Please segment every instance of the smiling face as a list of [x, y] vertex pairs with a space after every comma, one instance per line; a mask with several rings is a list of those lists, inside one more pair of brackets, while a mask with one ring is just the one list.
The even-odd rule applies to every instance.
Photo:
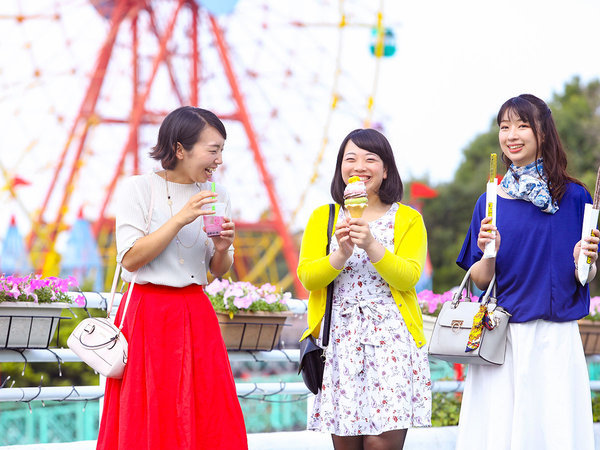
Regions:
[[513, 111], [507, 110], [501, 118], [499, 126], [499, 143], [502, 151], [506, 157], [512, 161], [515, 165], [520, 167], [531, 163], [536, 160], [538, 149], [538, 141], [530, 124], [524, 121]]
[[178, 182], [183, 183], [191, 183], [195, 182], [200, 183], [211, 181], [212, 174], [222, 162], [222, 156], [225, 140], [223, 136], [213, 127], [207, 125], [201, 132], [197, 141], [190, 151], [185, 150], [182, 145], [178, 143], [176, 152], [177, 162], [174, 172]]
[[384, 166], [382, 159], [377, 154], [361, 148], [356, 145], [352, 140], [348, 140], [344, 150], [341, 167], [341, 176], [346, 185], [350, 177], [357, 176], [364, 182], [367, 190], [367, 195], [371, 198], [378, 195], [379, 189], [384, 179], [387, 179], [387, 170]]

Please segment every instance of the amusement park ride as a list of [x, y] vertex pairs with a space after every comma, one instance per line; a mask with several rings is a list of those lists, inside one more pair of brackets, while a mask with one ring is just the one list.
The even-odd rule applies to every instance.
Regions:
[[[73, 193], [82, 188], [80, 173], [91, 136], [98, 128], [116, 128], [121, 140], [119, 153], [106, 177], [110, 180], [103, 192], [98, 214], [92, 224], [93, 233], [108, 273], [114, 262], [114, 218], [110, 217], [109, 206], [121, 177], [140, 173], [140, 140], [145, 127], [156, 127], [172, 107], [157, 107], [156, 98], [164, 94], [158, 84], [159, 77], [165, 79], [171, 91], [167, 93], [179, 105], [199, 105], [203, 97], [205, 84], [209, 79], [204, 70], [207, 64], [220, 66], [221, 86], [228, 92], [229, 101], [223, 103], [223, 110], [214, 110], [222, 120], [241, 128], [261, 183], [268, 199], [268, 212], [255, 221], [236, 221], [234, 277], [257, 283], [270, 282], [286, 289], [293, 289], [299, 298], [307, 294], [296, 277], [298, 246], [289, 228], [290, 219], [285, 217], [271, 171], [265, 161], [265, 156], [231, 54], [223, 27], [207, 2], [195, 0], [171, 0], [160, 2], [148, 0], [89, 0], [108, 25], [103, 42], [96, 55], [81, 102], [52, 171], [49, 184], [37, 212], [29, 214], [32, 226], [25, 242], [34, 269], [46, 275], [57, 275], [60, 258], [56, 246], [59, 235], [69, 228], [67, 212], [73, 209]], [[100, 98], [111, 89], [108, 79], [122, 65], [127, 66], [128, 87], [127, 100], [118, 100], [125, 107], [111, 108]], [[381, 57], [393, 55], [393, 33], [382, 26], [382, 14], [380, 10], [373, 28], [372, 50], [377, 65]], [[18, 176], [0, 166], [12, 199], [17, 200]], [[363, 120], [368, 125], [372, 117], [375, 87], [372, 88]], [[322, 147], [314, 164], [315, 178], [327, 143], [327, 132], [324, 132]], [[116, 49], [123, 47], [129, 50], [129, 61], [124, 63], [116, 55]], [[333, 82], [330, 113], [334, 111], [340, 98]], [[340, 0], [340, 29], [347, 25]], [[219, 56], [207, 63], [205, 56], [210, 49]], [[16, 21], [26, 21], [28, 16], [24, 15]], [[304, 193], [298, 203], [304, 203]], [[299, 28], [305, 24], [295, 23]]]

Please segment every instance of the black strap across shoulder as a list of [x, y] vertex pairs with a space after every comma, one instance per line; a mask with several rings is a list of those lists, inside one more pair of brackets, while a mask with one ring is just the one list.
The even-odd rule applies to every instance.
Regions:
[[[323, 335], [321, 341], [322, 346], [325, 347], [328, 345], [330, 332], [330, 326], [333, 295], [333, 280], [327, 287], [326, 307], [323, 325]], [[326, 255], [329, 255], [331, 238], [335, 219], [335, 204], [329, 204], [329, 217], [327, 231], [327, 238]]]

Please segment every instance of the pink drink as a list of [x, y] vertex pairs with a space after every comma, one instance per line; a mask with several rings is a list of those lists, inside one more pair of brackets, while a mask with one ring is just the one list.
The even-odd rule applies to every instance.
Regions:
[[225, 203], [214, 203], [207, 206], [210, 210], [214, 205], [214, 214], [208, 215], [203, 216], [204, 224], [206, 231], [207, 236], [219, 236], [221, 231], [223, 230], [222, 226], [224, 222], [225, 207]]
[[224, 218], [221, 216], [216, 216], [212, 215], [210, 216], [204, 216], [204, 222], [207, 236], [218, 236], [223, 229], [222, 226], [224, 222]]

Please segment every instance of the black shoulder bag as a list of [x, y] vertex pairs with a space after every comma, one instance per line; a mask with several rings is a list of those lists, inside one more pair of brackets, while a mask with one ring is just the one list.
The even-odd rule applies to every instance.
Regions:
[[[308, 389], [315, 395], [321, 390], [325, 360], [324, 348], [328, 346], [329, 341], [333, 288], [333, 281], [327, 286], [326, 306], [323, 325], [322, 347], [318, 346], [312, 334], [300, 342], [300, 352], [299, 371], [302, 375], [303, 380]], [[329, 217], [327, 231], [327, 238], [326, 255], [329, 254], [330, 243], [335, 217], [335, 204], [329, 204]]]

